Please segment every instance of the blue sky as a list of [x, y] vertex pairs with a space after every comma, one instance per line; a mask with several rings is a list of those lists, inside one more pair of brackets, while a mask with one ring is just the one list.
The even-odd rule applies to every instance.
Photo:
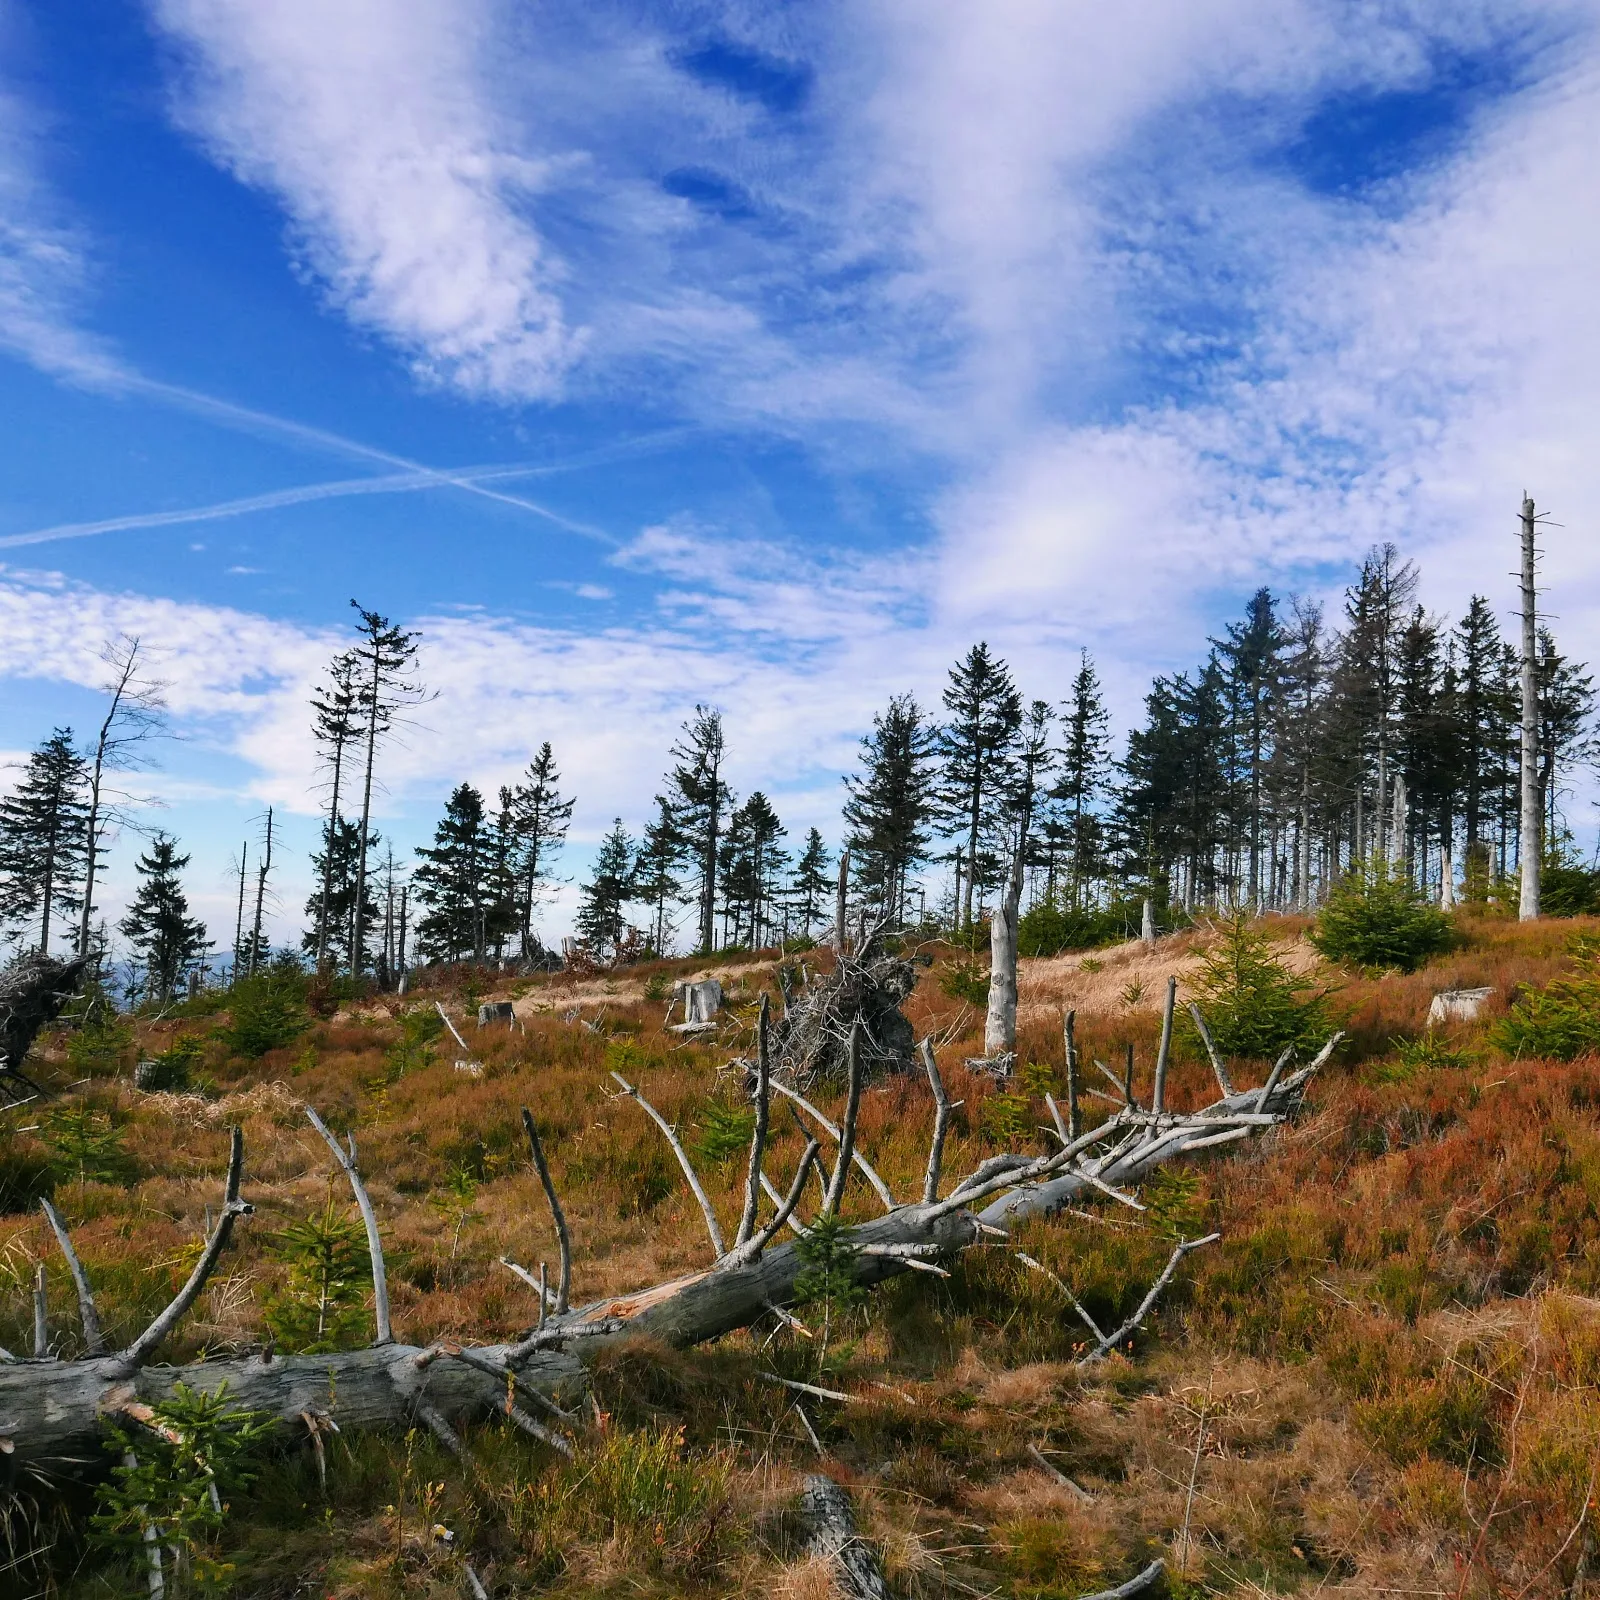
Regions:
[[[495, 787], [549, 737], [579, 799], [570, 872], [613, 817], [644, 818], [676, 726], [697, 700], [725, 708], [737, 788], [767, 787], [792, 828], [836, 828], [840, 774], [873, 710], [904, 689], [933, 702], [952, 656], [982, 636], [1011, 658], [1028, 694], [1059, 699], [1081, 646], [1094, 652], [1125, 720], [1151, 672], [1189, 663], [1255, 585], [1331, 594], [1372, 541], [1391, 537], [1423, 566], [1428, 604], [1453, 613], [1478, 589], [1509, 613], [1515, 509], [1525, 486], [1556, 513], [1548, 567], [1563, 642], [1593, 659], [1600, 579], [1594, 527], [1600, 323], [1593, 287], [1600, 65], [1594, 4], [1338, 4], [1301, 0], [1009, 0], [746, 6], [433, 0], [0, 0], [0, 404], [8, 446], [0, 496], [0, 750], [23, 752], [55, 723], [88, 724], [104, 638], [135, 631], [161, 659], [178, 734], [144, 785], [194, 855], [190, 886], [220, 938], [230, 926], [229, 860], [268, 802], [287, 818], [279, 933], [297, 925], [317, 801], [305, 689], [346, 629], [350, 597], [420, 629], [433, 700], [389, 760], [382, 826], [408, 854], [460, 778]], [[114, 895], [129, 881], [131, 835], [113, 861]]]

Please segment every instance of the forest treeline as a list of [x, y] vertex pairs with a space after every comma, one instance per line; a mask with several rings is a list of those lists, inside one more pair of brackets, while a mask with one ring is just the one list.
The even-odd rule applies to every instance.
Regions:
[[[616, 818], [593, 857], [566, 954], [611, 963], [687, 947], [704, 952], [810, 938], [834, 921], [838, 850], [846, 851], [850, 911], [970, 937], [1020, 852], [1025, 871], [1024, 953], [1101, 942], [1136, 930], [1145, 900], [1168, 925], [1221, 905], [1312, 911], [1353, 866], [1380, 856], [1438, 902], [1511, 900], [1521, 857], [1519, 654], [1480, 595], [1453, 621], [1422, 608], [1417, 568], [1386, 544], [1371, 550], [1333, 619], [1314, 603], [1259, 589], [1192, 670], [1156, 677], [1121, 749], [1115, 751], [1097, 667], [1083, 651], [1068, 682], [1030, 698], [1002, 658], [980, 641], [953, 663], [936, 707], [897, 692], [874, 718], [845, 787], [836, 847], [814, 828], [792, 837], [763, 789], [739, 797], [727, 781], [729, 729], [717, 708], [698, 705], [683, 727], [638, 835]], [[415, 961], [492, 959], [554, 964], [539, 931], [575, 810], [550, 743], [540, 744], [520, 779], [490, 795], [462, 781], [409, 868], [372, 824], [384, 752], [407, 711], [429, 697], [417, 674], [418, 636], [354, 604], [355, 641], [330, 662], [309, 706], [326, 796], [297, 960], [387, 984]], [[108, 713], [94, 743], [80, 748], [69, 728], [51, 731], [0, 805], [0, 914], [20, 944], [104, 949], [112, 934], [94, 912], [108, 842], [135, 807], [116, 780], [140, 765], [162, 720], [161, 687], [144, 673], [138, 640], [108, 646]], [[1556, 913], [1600, 909], [1600, 878], [1578, 853], [1565, 807], [1576, 770], [1595, 759], [1593, 677], [1541, 627], [1535, 663], [1545, 909]], [[158, 831], [137, 859], [138, 893], [117, 929], [134, 964], [132, 988], [167, 997], [209, 958], [205, 929], [189, 914], [176, 842]], [[231, 968], [249, 972], [269, 956], [261, 918], [273, 866], [270, 821], [265, 850], [242, 852]]]

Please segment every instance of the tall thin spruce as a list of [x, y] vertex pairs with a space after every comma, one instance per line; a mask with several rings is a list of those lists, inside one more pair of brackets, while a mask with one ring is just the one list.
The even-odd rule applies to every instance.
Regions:
[[359, 976], [365, 968], [364, 950], [367, 862], [376, 758], [380, 740], [392, 731], [397, 712], [405, 705], [420, 702], [425, 693], [412, 677], [418, 636], [393, 624], [388, 618], [363, 608], [353, 598], [350, 603], [357, 613], [359, 641], [351, 653], [357, 665], [364, 746], [363, 788], [358, 843], [356, 895], [350, 964], [352, 975]]
[[314, 691], [311, 702], [313, 738], [323, 747], [330, 775], [328, 817], [325, 827], [316, 937], [315, 959], [319, 970], [328, 962], [329, 913], [336, 848], [336, 838], [341, 820], [340, 802], [346, 751], [360, 736], [358, 669], [353, 652], [342, 652], [329, 664], [327, 684]]
[[105, 787], [108, 773], [141, 765], [139, 746], [163, 730], [165, 709], [164, 684], [143, 674], [140, 637], [124, 635], [106, 644], [100, 655], [111, 672], [102, 689], [110, 698], [89, 765], [85, 880], [79, 919], [77, 950], [80, 955], [89, 953], [94, 897], [105, 833], [118, 819], [117, 799], [126, 802], [127, 796], [112, 796]]
[[1521, 727], [1519, 860], [1520, 870], [1519, 920], [1535, 920], [1540, 916], [1543, 822], [1539, 762], [1539, 707], [1537, 661], [1536, 535], [1538, 518], [1533, 500], [1525, 494], [1521, 508], [1521, 653], [1520, 657]]
[[252, 975], [256, 972], [261, 952], [262, 928], [267, 881], [271, 870], [274, 833], [274, 809], [269, 806], [266, 815], [265, 849], [258, 875], [248, 966], [248, 971]]
[[233, 980], [237, 980], [244, 957], [243, 944], [243, 922], [246, 888], [248, 856], [248, 839], [242, 843], [239, 861], [239, 884], [237, 902], [235, 937], [233, 944], [234, 959], [233, 964]]

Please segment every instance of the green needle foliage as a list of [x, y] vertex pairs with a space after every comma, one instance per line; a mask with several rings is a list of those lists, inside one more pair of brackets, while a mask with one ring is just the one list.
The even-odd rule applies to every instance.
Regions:
[[91, 1521], [96, 1541], [122, 1554], [137, 1582], [152, 1574], [151, 1552], [163, 1563], [167, 1594], [224, 1593], [235, 1575], [233, 1565], [219, 1559], [219, 1539], [231, 1498], [249, 1486], [255, 1475], [247, 1466], [247, 1455], [273, 1427], [270, 1416], [228, 1406], [226, 1383], [208, 1395], [179, 1382], [170, 1398], [154, 1408], [153, 1427], [135, 1430], [117, 1423], [111, 1427], [107, 1445], [120, 1460], [96, 1495], [98, 1508]]
[[68, 1065], [77, 1077], [113, 1076], [127, 1063], [134, 1040], [134, 1030], [129, 1022], [118, 1016], [114, 1007], [101, 993], [96, 993], [85, 1007], [80, 1025], [67, 1036], [66, 1051]]
[[1491, 1040], [1511, 1056], [1566, 1060], [1600, 1052], [1600, 964], [1590, 954], [1581, 969], [1571, 977], [1557, 978], [1543, 988], [1526, 990], [1514, 1001], [1506, 1017], [1491, 1029]]
[[1396, 969], [1409, 972], [1454, 947], [1459, 940], [1452, 919], [1426, 899], [1404, 873], [1379, 853], [1356, 865], [1335, 888], [1320, 913], [1313, 941], [1326, 957], [1367, 969]]
[[42, 1135], [48, 1150], [51, 1170], [58, 1182], [75, 1182], [81, 1187], [90, 1181], [118, 1183], [131, 1177], [131, 1162], [125, 1150], [122, 1131], [113, 1125], [109, 1116], [79, 1100], [52, 1108], [42, 1120]]
[[[1330, 1030], [1326, 993], [1318, 992], [1309, 978], [1289, 971], [1247, 912], [1238, 909], [1221, 922], [1220, 937], [1206, 954], [1190, 990], [1223, 1057], [1254, 1059], [1275, 1057], [1289, 1046], [1303, 1048], [1319, 1046]], [[1202, 1046], [1197, 1031], [1187, 1014], [1178, 1015], [1179, 1030], [1197, 1052]]]
[[230, 994], [231, 1023], [221, 1034], [234, 1054], [253, 1059], [292, 1042], [311, 1024], [307, 1004], [307, 982], [304, 973], [292, 962], [274, 962], [271, 967], [237, 983]]
[[432, 1044], [444, 1031], [444, 1021], [432, 1007], [407, 1011], [400, 1019], [400, 1039], [385, 1052], [386, 1082], [395, 1082], [408, 1073], [430, 1066], [434, 1059]]
[[743, 1108], [726, 1106], [712, 1101], [706, 1107], [695, 1152], [706, 1162], [719, 1165], [748, 1150], [754, 1127], [754, 1112]]
[[860, 1252], [854, 1241], [853, 1229], [835, 1214], [822, 1214], [810, 1225], [805, 1236], [796, 1242], [796, 1253], [804, 1265], [795, 1280], [796, 1305], [820, 1307], [823, 1326], [817, 1348], [818, 1369], [825, 1365], [834, 1325], [864, 1303], [867, 1294], [855, 1275]]
[[365, 1287], [371, 1271], [363, 1227], [358, 1220], [341, 1215], [330, 1198], [323, 1211], [285, 1228], [273, 1241], [276, 1258], [288, 1266], [286, 1283], [266, 1304], [265, 1319], [278, 1347], [286, 1353], [323, 1354], [358, 1344], [366, 1332]]

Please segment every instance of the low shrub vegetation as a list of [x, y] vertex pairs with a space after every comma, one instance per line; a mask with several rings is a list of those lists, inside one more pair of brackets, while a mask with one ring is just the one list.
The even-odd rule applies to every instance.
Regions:
[[1327, 958], [1365, 969], [1411, 971], [1454, 948], [1460, 939], [1451, 918], [1430, 903], [1402, 869], [1390, 863], [1383, 854], [1376, 854], [1352, 868], [1335, 888], [1319, 914], [1313, 940]]

